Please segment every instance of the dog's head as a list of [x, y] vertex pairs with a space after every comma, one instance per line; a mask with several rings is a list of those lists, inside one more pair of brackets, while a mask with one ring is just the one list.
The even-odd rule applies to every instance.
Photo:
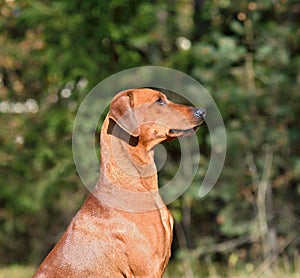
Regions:
[[144, 144], [147, 149], [152, 147], [165, 140], [171, 140], [178, 137], [190, 135], [196, 131], [202, 123], [206, 114], [206, 110], [201, 108], [176, 104], [167, 99], [166, 95], [159, 91], [146, 88], [140, 89], [132, 89], [124, 91], [115, 96], [111, 103], [110, 110], [108, 117], [124, 131], [131, 136], [138, 138], [139, 143]]

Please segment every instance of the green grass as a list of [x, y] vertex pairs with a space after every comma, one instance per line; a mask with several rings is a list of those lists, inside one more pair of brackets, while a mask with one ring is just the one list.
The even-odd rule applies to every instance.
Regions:
[[0, 278], [31, 278], [33, 275], [36, 269], [35, 267], [31, 266], [12, 265], [10, 266], [4, 266], [0, 267]]
[[208, 261], [200, 264], [199, 261], [186, 257], [183, 259], [171, 261], [168, 266], [164, 278], [235, 278], [300, 278], [300, 258], [298, 254], [294, 259], [281, 258], [275, 261], [275, 265], [266, 264], [266, 262], [262, 262], [257, 265], [250, 263], [235, 263], [229, 262], [228, 265], [219, 265]]
[[[279, 267], [269, 269], [268, 271], [259, 269], [261, 266], [256, 267], [251, 264], [244, 265], [243, 267], [235, 268], [220, 266], [213, 264], [190, 264], [186, 261], [176, 262], [171, 262], [168, 266], [164, 278], [228, 278], [296, 278], [300, 278], [300, 265], [299, 261], [295, 262], [290, 262], [281, 260]], [[0, 278], [32, 278], [36, 268], [32, 266], [12, 265], [10, 266], [4, 266], [0, 267]]]

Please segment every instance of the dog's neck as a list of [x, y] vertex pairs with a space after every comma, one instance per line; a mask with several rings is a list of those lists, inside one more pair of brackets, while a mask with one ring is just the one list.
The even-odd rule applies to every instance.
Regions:
[[100, 160], [101, 168], [100, 178], [103, 184], [109, 183], [134, 192], [146, 192], [150, 191], [154, 192], [158, 191], [157, 184], [157, 170], [154, 162], [153, 151], [148, 152], [145, 147], [141, 146], [138, 138], [131, 136], [114, 123], [107, 117], [103, 124], [101, 132]]

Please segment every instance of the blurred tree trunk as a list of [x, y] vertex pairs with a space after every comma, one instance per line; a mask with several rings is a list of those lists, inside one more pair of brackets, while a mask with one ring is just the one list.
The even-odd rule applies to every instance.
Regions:
[[207, 30], [209, 26], [209, 22], [203, 17], [203, 10], [202, 8], [205, 1], [203, 0], [194, 0], [194, 13], [193, 18], [194, 24], [193, 41], [197, 41], [200, 40], [203, 35], [207, 33]]
[[272, 149], [268, 146], [266, 150], [264, 167], [261, 180], [259, 177], [258, 171], [254, 160], [252, 154], [248, 154], [247, 158], [250, 172], [252, 177], [253, 183], [257, 185], [257, 196], [256, 200], [257, 214], [256, 219], [258, 227], [259, 235], [260, 239], [261, 239], [263, 255], [264, 259], [271, 257], [278, 257], [277, 234], [275, 227], [271, 224], [274, 217], [273, 208], [271, 176], [273, 160], [273, 153]]

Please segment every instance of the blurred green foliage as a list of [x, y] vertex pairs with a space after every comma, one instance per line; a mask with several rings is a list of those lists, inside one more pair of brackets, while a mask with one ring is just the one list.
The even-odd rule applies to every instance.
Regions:
[[[230, 266], [240, 263], [258, 265], [272, 255], [289, 258], [299, 251], [300, 244], [299, 231], [300, 159], [300, 124], [298, 119], [300, 114], [300, 48], [300, 31], [299, 27], [300, 7], [298, 1], [231, 1], [171, 0], [151, 1], [41, 0], [7, 0], [0, 2], [0, 173], [0, 263], [38, 263], [56, 242], [87, 193], [76, 172], [71, 151], [72, 126], [80, 102], [93, 86], [113, 73], [136, 66], [157, 65], [175, 68], [196, 78], [211, 94], [221, 111], [226, 127], [228, 139], [227, 158], [220, 180], [204, 200], [197, 197], [197, 191], [209, 161], [210, 149], [208, 132], [203, 128], [198, 135], [203, 157], [197, 177], [185, 194], [170, 206], [176, 221], [172, 260], [184, 263], [186, 274], [193, 265], [217, 261]], [[160, 173], [161, 180], [170, 178], [177, 169], [175, 165]], [[219, 250], [220, 243], [240, 239], [240, 243]], [[267, 244], [268, 238], [276, 241], [278, 248]], [[262, 233], [261, 224], [266, 224], [267, 231]], [[258, 199], [264, 193], [263, 204]], [[185, 257], [193, 258], [184, 262]], [[171, 149], [176, 153], [176, 146]]]

